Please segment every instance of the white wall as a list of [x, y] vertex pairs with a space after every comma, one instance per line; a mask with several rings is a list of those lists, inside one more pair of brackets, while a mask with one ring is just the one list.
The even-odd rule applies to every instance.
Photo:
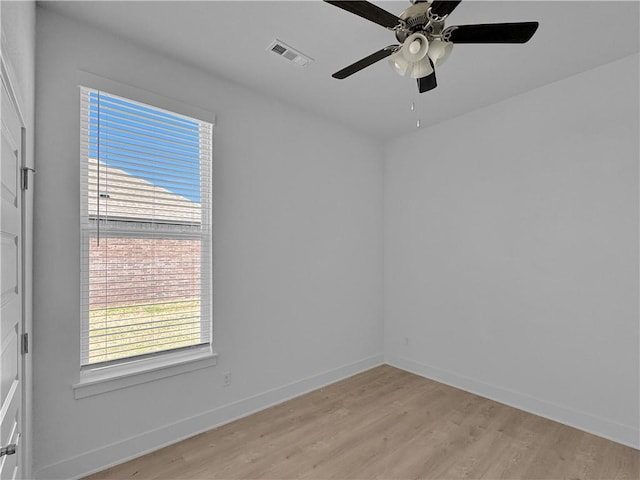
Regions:
[[[11, 71], [13, 85], [25, 123], [26, 133], [25, 156], [26, 165], [33, 166], [34, 162], [35, 76], [36, 12], [35, 1], [12, 1], [2, 0], [0, 4], [0, 28], [2, 40], [2, 54]], [[26, 333], [31, 333], [32, 310], [31, 306], [32, 290], [31, 286], [32, 250], [33, 188], [25, 193], [23, 205], [24, 217], [24, 284], [23, 294], [25, 298], [24, 317]], [[20, 444], [24, 454], [31, 450], [32, 441], [31, 418], [28, 413], [31, 409], [31, 396], [27, 394], [31, 387], [31, 355], [26, 355], [23, 373], [23, 382], [26, 390], [25, 405], [26, 422]], [[26, 478], [30, 478], [30, 468], [28, 455], [26, 461], [27, 465], [23, 473]]]
[[639, 212], [638, 183], [639, 140], [638, 55], [634, 55], [401, 138], [387, 146], [385, 169], [385, 356], [389, 363], [529, 411], [535, 412], [638, 448], [639, 400], [638, 224]]
[[[382, 153], [374, 142], [287, 105], [273, 101], [39, 8], [37, 22], [37, 158], [39, 171], [36, 196], [35, 293], [35, 471], [40, 479], [76, 476], [207, 428], [258, 408], [349, 375], [382, 362]], [[79, 95], [76, 80], [78, 68], [216, 112], [214, 192], [214, 241], [215, 349], [220, 354], [218, 366], [75, 401], [71, 386], [79, 377]], [[232, 386], [223, 389], [223, 372], [233, 373]]]
[[6, 49], [13, 71], [17, 85], [15, 85], [22, 104], [24, 116], [33, 121], [35, 69], [35, 29], [36, 9], [34, 1], [13, 1], [3, 0], [0, 4], [1, 29]]

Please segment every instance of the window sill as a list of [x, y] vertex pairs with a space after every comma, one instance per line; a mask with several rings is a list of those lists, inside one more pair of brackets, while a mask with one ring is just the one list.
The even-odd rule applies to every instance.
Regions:
[[209, 347], [195, 352], [184, 352], [131, 362], [131, 363], [81, 371], [79, 382], [72, 386], [75, 398], [79, 399], [152, 381], [216, 365], [218, 355]]

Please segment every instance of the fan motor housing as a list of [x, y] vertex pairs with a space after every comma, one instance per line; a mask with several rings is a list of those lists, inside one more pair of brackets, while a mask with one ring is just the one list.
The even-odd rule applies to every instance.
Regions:
[[407, 37], [416, 32], [420, 32], [424, 34], [430, 39], [441, 34], [444, 28], [444, 20], [430, 15], [429, 9], [433, 1], [417, 1], [398, 16], [405, 21], [405, 27], [396, 29], [395, 32], [396, 39], [401, 43], [405, 41]]

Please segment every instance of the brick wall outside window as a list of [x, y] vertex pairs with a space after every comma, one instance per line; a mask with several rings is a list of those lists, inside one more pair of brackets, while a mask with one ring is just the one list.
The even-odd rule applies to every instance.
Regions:
[[[107, 299], [109, 307], [122, 306], [176, 300], [196, 300], [200, 299], [201, 240], [132, 238], [126, 237], [115, 238], [102, 237], [98, 246], [96, 239], [91, 240], [89, 255], [90, 267], [90, 309], [105, 308]], [[107, 291], [106, 280], [110, 283]]]

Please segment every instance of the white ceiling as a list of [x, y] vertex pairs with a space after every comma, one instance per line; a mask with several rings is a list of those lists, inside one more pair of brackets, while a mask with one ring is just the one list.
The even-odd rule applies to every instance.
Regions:
[[[387, 139], [412, 130], [418, 117], [424, 127], [615, 60], [639, 51], [639, 3], [603, 1], [484, 1], [464, 0], [450, 16], [446, 25], [520, 21], [540, 21], [540, 27], [530, 42], [523, 45], [456, 45], [448, 61], [437, 71], [438, 89], [419, 95], [414, 80], [397, 76], [384, 60], [344, 80], [331, 79], [332, 73], [385, 46], [396, 43], [392, 32], [333, 6], [319, 1], [98, 2], [44, 2], [45, 7], [153, 49], [213, 74], [294, 104], [371, 135]], [[275, 37], [315, 59], [311, 65], [300, 68], [265, 49]], [[404, 1], [372, 2], [397, 15], [410, 4]], [[410, 112], [411, 101], [416, 103], [416, 112]]]

